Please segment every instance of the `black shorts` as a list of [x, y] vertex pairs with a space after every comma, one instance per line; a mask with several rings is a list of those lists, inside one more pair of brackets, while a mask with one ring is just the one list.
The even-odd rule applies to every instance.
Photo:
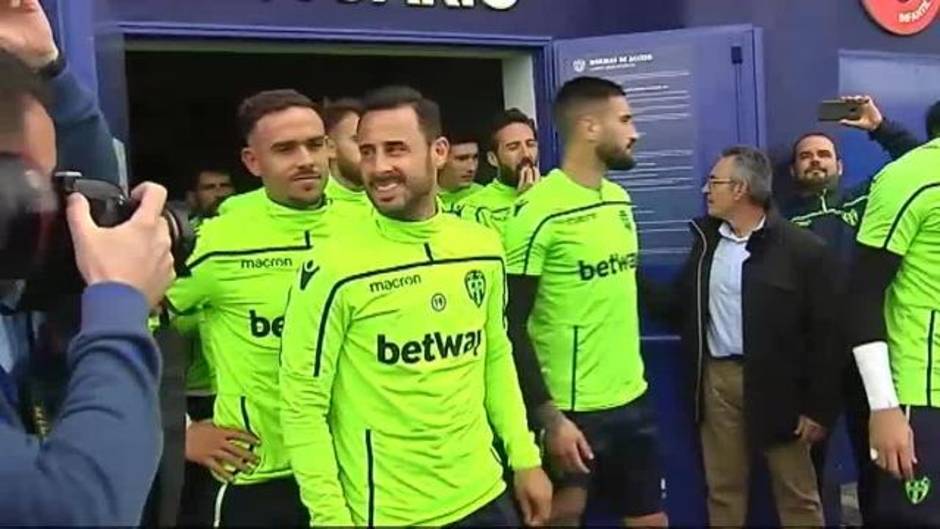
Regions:
[[[179, 526], [186, 527], [199, 526], [203, 527], [212, 525], [215, 499], [219, 486], [217, 481], [208, 469], [198, 464], [187, 461], [185, 465], [184, 478], [178, 522]], [[192, 421], [196, 422], [212, 418], [212, 412], [214, 401], [214, 396], [188, 396], [187, 401], [187, 411]]]
[[213, 525], [220, 527], [309, 527], [309, 513], [301, 501], [299, 488], [293, 476], [249, 485], [219, 485], [216, 493]]
[[556, 489], [571, 487], [587, 488], [589, 498], [604, 501], [622, 517], [639, 517], [663, 512], [663, 476], [658, 448], [658, 429], [651, 404], [648, 397], [644, 395], [628, 404], [607, 410], [587, 412], [566, 412], [567, 417], [574, 422], [586, 437], [594, 455], [594, 460], [588, 463], [591, 474], [567, 474], [551, 471]]
[[515, 506], [514, 502], [507, 491], [494, 500], [463, 519], [449, 526], [455, 528], [496, 527], [521, 527], [522, 524]]
[[904, 406], [905, 411], [909, 413], [909, 421], [914, 433], [914, 446], [918, 463], [915, 467], [915, 479], [908, 482], [900, 481], [880, 469], [876, 472], [875, 483], [875, 503], [876, 523], [893, 526], [924, 527], [930, 526], [935, 527], [940, 526], [940, 408], [910, 407]]

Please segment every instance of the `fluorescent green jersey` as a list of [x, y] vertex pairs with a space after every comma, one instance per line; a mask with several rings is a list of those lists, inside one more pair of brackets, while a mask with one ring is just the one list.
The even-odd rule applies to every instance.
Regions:
[[236, 474], [236, 484], [255, 483], [291, 474], [281, 434], [277, 388], [278, 358], [288, 289], [313, 240], [320, 240], [326, 233], [327, 208], [312, 210], [297, 210], [283, 207], [265, 198], [266, 202], [229, 210], [202, 225], [195, 250], [189, 261], [190, 276], [179, 279], [166, 295], [175, 313], [201, 312], [205, 322], [200, 325], [201, 340], [211, 348], [216, 373], [217, 393], [213, 417], [217, 425], [250, 431], [263, 441], [255, 450], [261, 462], [253, 474]]
[[438, 197], [444, 205], [446, 212], [452, 213], [456, 204], [461, 201], [482, 190], [483, 186], [474, 182], [469, 186], [453, 191], [444, 190], [443, 188], [439, 189]]
[[[206, 396], [215, 394], [215, 373], [210, 359], [211, 353], [207, 344], [203, 344], [199, 336], [199, 326], [203, 324], [205, 320], [201, 312], [197, 312], [192, 315], [177, 317], [173, 326], [182, 333], [188, 340], [189, 351], [186, 375], [186, 388], [188, 396]], [[190, 222], [197, 237], [206, 218], [200, 216], [190, 217]]]
[[493, 430], [500, 436], [513, 469], [538, 467], [541, 459], [529, 429], [504, 323], [505, 291], [502, 252], [494, 232], [443, 213], [426, 222], [400, 223], [374, 213], [369, 223], [317, 246], [291, 292], [283, 341], [281, 379], [285, 438], [303, 498], [316, 526], [384, 525], [397, 526], [437, 526], [458, 521], [496, 498], [505, 489], [500, 461], [493, 448]]
[[246, 206], [257, 205], [263, 207], [269, 202], [265, 189], [262, 187], [251, 191], [231, 196], [225, 199], [219, 207], [219, 214], [222, 215], [226, 213]]
[[197, 311], [191, 315], [181, 316], [177, 319], [190, 321], [175, 321], [173, 326], [188, 338], [189, 354], [186, 375], [186, 390], [188, 396], [207, 396], [215, 394], [215, 373], [211, 350], [208, 343], [202, 343], [201, 333], [207, 322], [202, 311]]
[[456, 213], [463, 218], [474, 221], [496, 230], [502, 235], [505, 231], [505, 225], [512, 212], [512, 207], [519, 195], [517, 188], [505, 184], [495, 178], [491, 183], [478, 192], [458, 202], [453, 208]]
[[638, 242], [629, 195], [623, 188], [605, 179], [599, 191], [581, 186], [556, 169], [516, 202], [513, 216], [507, 223], [504, 241], [508, 257], [509, 274], [539, 277], [537, 297], [528, 322], [528, 330], [550, 393], [556, 405], [565, 410], [584, 411], [607, 409], [625, 404], [642, 395], [647, 387], [640, 350], [636, 284]]
[[885, 311], [891, 367], [900, 402], [907, 405], [940, 407], [940, 140], [935, 140], [886, 167], [874, 180], [857, 242], [868, 246], [886, 250], [902, 257], [902, 264], [887, 292]]
[[360, 190], [358, 191], [349, 189], [341, 184], [334, 178], [330, 177], [326, 185], [325, 194], [330, 203], [331, 215], [336, 216], [342, 216], [349, 220], [362, 219], [369, 214], [373, 207], [365, 191]]

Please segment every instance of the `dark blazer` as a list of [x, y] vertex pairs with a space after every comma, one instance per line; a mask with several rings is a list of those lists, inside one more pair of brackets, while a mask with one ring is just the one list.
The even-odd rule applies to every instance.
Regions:
[[[793, 439], [799, 415], [806, 415], [825, 426], [832, 425], [839, 408], [841, 358], [837, 350], [836, 301], [835, 276], [838, 272], [836, 258], [819, 237], [782, 219], [776, 212], [769, 212], [764, 228], [753, 233], [747, 246], [750, 256], [744, 264], [742, 282], [745, 416], [750, 444], [756, 449]], [[702, 419], [702, 385], [705, 362], [710, 354], [706, 337], [709, 314], [709, 280], [714, 253], [721, 237], [718, 230], [723, 221], [706, 216], [690, 223], [696, 241], [684, 267], [673, 288], [658, 287], [643, 279], [640, 288], [641, 303], [655, 315], [673, 323], [680, 331], [683, 339], [689, 404], [697, 421]]]

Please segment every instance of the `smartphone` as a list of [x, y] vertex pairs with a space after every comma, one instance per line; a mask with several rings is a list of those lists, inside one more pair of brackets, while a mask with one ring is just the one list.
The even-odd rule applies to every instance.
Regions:
[[819, 121], [828, 122], [836, 122], [844, 119], [851, 120], [858, 120], [861, 116], [861, 110], [862, 104], [857, 102], [851, 102], [839, 100], [827, 100], [820, 103], [818, 110], [818, 117]]

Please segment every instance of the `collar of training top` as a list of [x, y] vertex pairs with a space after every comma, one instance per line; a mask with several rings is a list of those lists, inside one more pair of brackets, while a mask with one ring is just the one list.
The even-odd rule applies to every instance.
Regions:
[[423, 243], [428, 241], [433, 235], [439, 231], [445, 215], [443, 205], [438, 198], [436, 213], [429, 219], [418, 221], [405, 221], [391, 218], [379, 212], [377, 208], [373, 208], [372, 215], [378, 229], [383, 235], [392, 240], [404, 243]]

